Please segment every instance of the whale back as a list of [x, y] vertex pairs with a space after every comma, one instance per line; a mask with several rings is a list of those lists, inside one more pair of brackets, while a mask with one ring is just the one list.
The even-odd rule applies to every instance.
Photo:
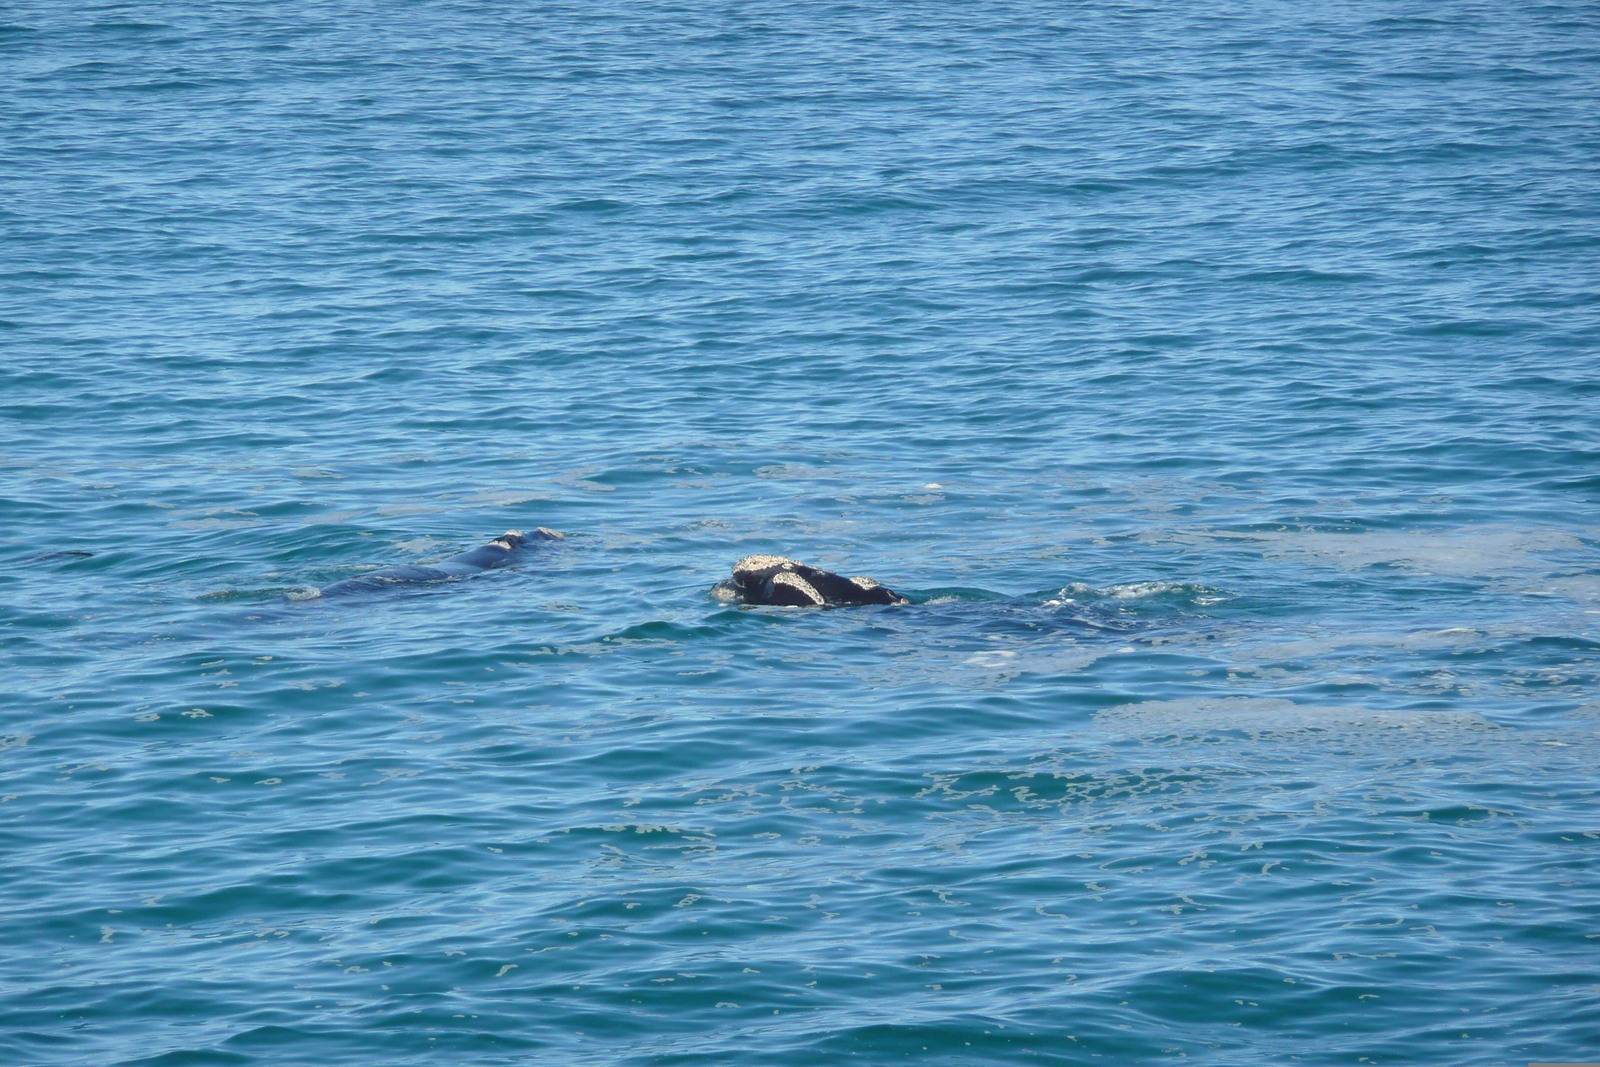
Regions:
[[289, 600], [305, 600], [350, 593], [375, 591], [398, 585], [413, 585], [445, 581], [503, 567], [513, 559], [517, 551], [531, 540], [548, 541], [565, 539], [561, 533], [540, 526], [531, 535], [511, 529], [487, 543], [432, 564], [404, 564], [385, 568], [340, 581], [320, 588], [313, 586], [297, 587], [286, 592]]

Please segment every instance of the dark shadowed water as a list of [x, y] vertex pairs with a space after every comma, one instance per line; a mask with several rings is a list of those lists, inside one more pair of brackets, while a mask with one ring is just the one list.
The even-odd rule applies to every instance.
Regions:
[[[1592, 3], [620, 3], [20, 2], [0, 11], [0, 1061], [8, 1065], [933, 1064], [1478, 1065], [1600, 1059], [1600, 13]], [[834, 611], [729, 608], [705, 593], [747, 552], [776, 552], [887, 583], [916, 604]], [[285, 591], [451, 556], [511, 527], [566, 532], [504, 570], [441, 585], [292, 602]]]

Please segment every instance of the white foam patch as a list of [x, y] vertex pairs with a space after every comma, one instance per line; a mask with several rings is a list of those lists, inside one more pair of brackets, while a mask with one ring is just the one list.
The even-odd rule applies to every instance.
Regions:
[[443, 513], [446, 509], [440, 506], [421, 504], [389, 504], [380, 506], [374, 509], [374, 514], [385, 517], [406, 516]]
[[[1077, 604], [1075, 597], [1089, 597], [1116, 599], [1139, 599], [1166, 594], [1202, 592], [1201, 587], [1188, 583], [1169, 581], [1151, 581], [1115, 585], [1104, 587], [1096, 587], [1083, 583], [1072, 583], [1062, 588], [1057, 594], [1057, 598], [1046, 601], [1044, 606], [1051, 607]], [[1197, 602], [1206, 604], [1221, 602], [1222, 596], [1197, 597]]]
[[1069, 646], [1048, 648], [1026, 647], [1016, 649], [994, 649], [971, 653], [957, 664], [957, 671], [947, 680], [968, 685], [991, 686], [1025, 674], [1046, 675], [1068, 675], [1084, 670], [1107, 654], [1108, 650]]
[[534, 490], [489, 490], [477, 493], [470, 498], [472, 502], [497, 507], [507, 507], [546, 500], [552, 494], [544, 493]]
[[1437, 531], [1391, 532], [1301, 532], [1222, 534], [1214, 536], [1263, 542], [1266, 557], [1328, 560], [1347, 572], [1385, 563], [1417, 573], [1458, 577], [1500, 577], [1548, 569], [1548, 564], [1537, 557], [1539, 553], [1582, 550], [1579, 538], [1557, 530], [1480, 526]]
[[394, 542], [392, 547], [399, 551], [416, 556], [422, 556], [446, 544], [438, 539], [429, 537], [419, 537], [407, 540]]
[[1138, 736], [1171, 735], [1191, 736], [1229, 731], [1263, 734], [1334, 731], [1345, 732], [1397, 731], [1446, 732], [1492, 730], [1492, 723], [1475, 713], [1454, 711], [1404, 711], [1301, 704], [1280, 698], [1209, 697], [1159, 701], [1149, 701], [1102, 710], [1095, 715], [1096, 726]]
[[1519, 589], [1522, 595], [1565, 598], [1581, 604], [1600, 604], [1600, 575], [1568, 575], [1548, 579], [1539, 582], [1537, 586]]
[[1491, 639], [1487, 633], [1472, 628], [1458, 627], [1440, 630], [1429, 630], [1404, 633], [1339, 632], [1280, 643], [1264, 644], [1254, 649], [1257, 654], [1279, 659], [1315, 657], [1351, 649], [1397, 649], [1407, 651], [1423, 651], [1458, 648], [1463, 649], [1476, 647]]
[[838, 477], [841, 472], [835, 469], [797, 464], [772, 464], [759, 467], [753, 472], [756, 477], [768, 480], [806, 480]]

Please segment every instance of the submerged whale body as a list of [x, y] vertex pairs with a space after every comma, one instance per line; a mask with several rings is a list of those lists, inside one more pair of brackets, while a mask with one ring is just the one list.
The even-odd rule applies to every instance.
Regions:
[[446, 581], [502, 567], [509, 563], [518, 549], [530, 541], [563, 540], [563, 534], [541, 527], [528, 536], [517, 530], [510, 530], [488, 543], [438, 562], [426, 565], [403, 565], [386, 568], [320, 587], [308, 586], [292, 589], [285, 595], [292, 600], [306, 600], [342, 594], [382, 590], [398, 585], [423, 584]]
[[848, 578], [777, 555], [750, 555], [734, 565], [731, 579], [717, 584], [711, 592], [718, 599], [757, 605], [827, 607], [871, 605], [896, 605], [910, 603], [906, 598], [866, 577]]

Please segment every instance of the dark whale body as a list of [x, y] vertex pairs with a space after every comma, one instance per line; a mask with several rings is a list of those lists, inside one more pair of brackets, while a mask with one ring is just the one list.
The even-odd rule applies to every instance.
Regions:
[[860, 577], [849, 578], [777, 555], [752, 555], [744, 558], [734, 565], [731, 579], [717, 584], [711, 594], [719, 599], [757, 605], [826, 607], [908, 604], [907, 599], [870, 578]]
[[305, 600], [344, 594], [382, 590], [398, 585], [435, 583], [472, 575], [505, 566], [522, 546], [531, 541], [562, 540], [563, 534], [541, 527], [528, 536], [517, 530], [509, 531], [488, 543], [438, 562], [426, 565], [403, 565], [386, 568], [334, 583], [320, 588], [308, 586], [290, 590], [286, 595], [292, 600]]

